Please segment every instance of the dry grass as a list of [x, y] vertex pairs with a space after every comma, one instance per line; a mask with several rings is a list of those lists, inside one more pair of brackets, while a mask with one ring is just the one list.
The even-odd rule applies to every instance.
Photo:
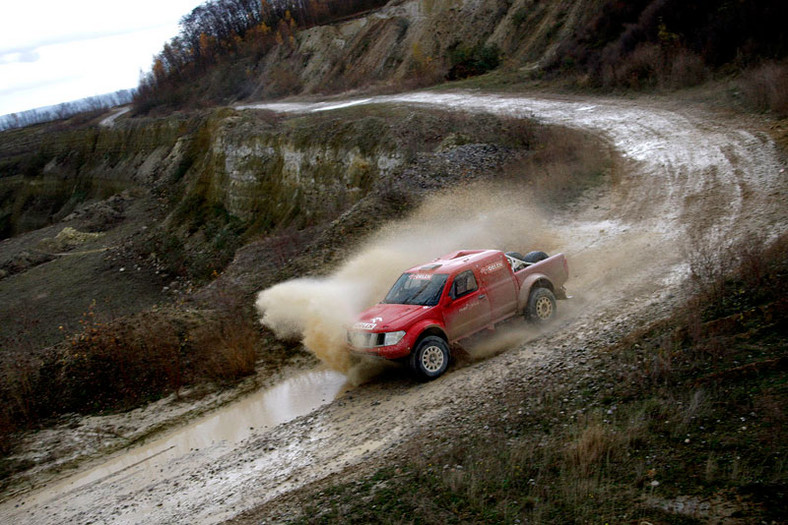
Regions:
[[590, 421], [585, 424], [578, 425], [579, 435], [574, 441], [570, 443], [566, 451], [567, 464], [584, 476], [588, 476], [589, 472], [601, 462], [608, 461], [613, 453], [621, 448], [618, 437], [614, 434], [599, 421]]

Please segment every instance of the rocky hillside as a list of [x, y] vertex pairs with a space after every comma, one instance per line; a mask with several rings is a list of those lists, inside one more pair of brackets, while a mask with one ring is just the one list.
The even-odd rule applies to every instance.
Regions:
[[[385, 8], [361, 18], [338, 24], [313, 28], [301, 32], [292, 47], [282, 46], [266, 58], [258, 74], [264, 95], [288, 79], [305, 92], [335, 91], [365, 86], [375, 82], [411, 85], [423, 85], [443, 80], [455, 68], [470, 65], [484, 47], [493, 49], [511, 64], [526, 65], [549, 59], [555, 51], [556, 45], [588, 19], [600, 2], [536, 2], [521, 0], [516, 2], [502, 1], [483, 2], [475, 1], [406, 1], [390, 2]], [[285, 69], [290, 71], [289, 79], [280, 77], [279, 72]]]
[[[552, 60], [558, 45], [588, 22], [602, 2], [595, 0], [580, 2], [536, 2], [529, 0], [480, 2], [476, 1], [412, 1], [394, 0], [382, 7], [344, 21], [291, 31], [286, 24], [283, 29], [251, 29], [224, 61], [213, 64], [203, 75], [186, 77], [176, 72], [181, 66], [163, 69], [156, 78], [152, 77], [137, 100], [138, 109], [144, 111], [157, 107], [201, 105], [206, 98], [225, 103], [232, 100], [268, 98], [300, 93], [325, 93], [372, 87], [387, 89], [431, 85], [449, 78], [461, 78], [483, 73], [504, 64], [509, 68], [529, 67]], [[175, 61], [165, 53], [160, 57], [163, 63]], [[264, 45], [261, 32], [272, 40], [270, 45]], [[201, 100], [194, 99], [194, 93], [199, 93]]]
[[[611, 0], [555, 1], [513, 0], [478, 1], [474, 0], [413, 1], [393, 0], [378, 8], [370, 8], [352, 16], [320, 22], [318, 7], [302, 7], [298, 14], [251, 26], [242, 33], [201, 38], [200, 54], [184, 43], [197, 39], [187, 28], [160, 53], [153, 72], [142, 84], [135, 101], [137, 112], [161, 111], [299, 94], [334, 93], [350, 90], [399, 90], [470, 77], [495, 70], [503, 75], [502, 83], [541, 79], [573, 87], [639, 90], [648, 89], [673, 89], [696, 85], [710, 79], [745, 73], [762, 84], [744, 92], [757, 107], [785, 112], [787, 95], [778, 86], [785, 83], [786, 68], [779, 64], [788, 51], [779, 22], [788, 16], [785, 5], [771, 0], [686, 3], [675, 0], [616, 2]], [[764, 67], [778, 68], [774, 71], [758, 71]]]

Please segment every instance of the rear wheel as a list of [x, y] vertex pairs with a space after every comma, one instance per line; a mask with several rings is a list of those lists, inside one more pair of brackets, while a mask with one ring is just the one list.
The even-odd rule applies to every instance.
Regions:
[[448, 366], [450, 357], [448, 345], [445, 340], [437, 336], [427, 336], [421, 340], [411, 354], [410, 359], [410, 366], [413, 371], [420, 380], [430, 380], [436, 378], [444, 373]]
[[556, 313], [556, 300], [554, 295], [548, 288], [534, 288], [530, 294], [526, 311], [526, 318], [533, 323], [542, 324], [546, 324], [554, 318]]

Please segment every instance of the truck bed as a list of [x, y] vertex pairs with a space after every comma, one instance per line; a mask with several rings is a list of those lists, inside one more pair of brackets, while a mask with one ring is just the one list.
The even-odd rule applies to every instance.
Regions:
[[539, 262], [533, 263], [525, 263], [525, 267], [514, 272], [514, 274], [518, 281], [519, 286], [522, 287], [524, 282], [529, 279], [538, 281], [539, 277], [544, 277], [553, 284], [554, 292], [558, 296], [568, 278], [568, 268], [565, 256], [561, 253], [549, 257]]

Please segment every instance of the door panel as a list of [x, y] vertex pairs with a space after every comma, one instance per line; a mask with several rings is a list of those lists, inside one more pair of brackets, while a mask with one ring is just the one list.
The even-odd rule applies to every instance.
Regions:
[[453, 341], [464, 337], [489, 325], [491, 319], [490, 302], [485, 290], [478, 287], [478, 281], [471, 270], [457, 275], [451, 285], [450, 294], [450, 301], [444, 309], [444, 319], [449, 338]]
[[515, 277], [512, 273], [507, 262], [505, 265], [492, 264], [482, 268], [480, 274], [482, 280], [482, 284], [486, 291], [489, 299], [491, 311], [491, 318], [493, 322], [509, 316], [517, 310], [518, 292], [518, 288]]

